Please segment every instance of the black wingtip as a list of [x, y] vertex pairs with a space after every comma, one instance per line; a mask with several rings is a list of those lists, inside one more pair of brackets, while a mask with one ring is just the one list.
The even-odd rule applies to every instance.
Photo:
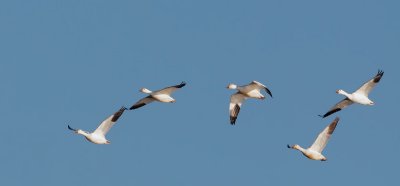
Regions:
[[272, 93], [269, 89], [265, 87], [265, 90], [267, 93], [268, 94], [272, 97], [270, 98], [273, 98]]
[[185, 86], [186, 84], [186, 82], [184, 81], [182, 81], [181, 84], [180, 84], [174, 87], [178, 88], [181, 88]]
[[230, 118], [230, 123], [233, 125], [235, 125], [235, 123], [237, 119], [238, 115], [240, 111], [240, 106], [237, 104], [234, 106], [233, 113], [231, 113]]
[[126, 107], [122, 106], [124, 107], [121, 107], [118, 111], [114, 113], [114, 115], [111, 120], [112, 122], [116, 122], [122, 115], [125, 110], [127, 110]]
[[332, 114], [341, 110], [343, 110], [341, 108], [338, 108], [334, 109], [328, 112], [321, 117], [324, 118], [331, 115]]
[[75, 131], [77, 130], [73, 128], [68, 125], [68, 129], [74, 131]]
[[129, 110], [133, 110], [141, 107], [147, 104], [143, 103], [140, 103], [142, 104], [133, 105], [133, 106], [129, 108]]
[[378, 70], [378, 72], [374, 79], [374, 82], [377, 83], [379, 82], [382, 77], [384, 73], [384, 71], [380, 70]]
[[231, 117], [230, 119], [230, 123], [231, 125], [235, 125], [235, 124], [237, 117]]
[[292, 147], [288, 144], [287, 143], [287, 148], [291, 148]]
[[384, 71], [379, 69], [378, 71], [378, 75], [383, 76], [384, 72]]

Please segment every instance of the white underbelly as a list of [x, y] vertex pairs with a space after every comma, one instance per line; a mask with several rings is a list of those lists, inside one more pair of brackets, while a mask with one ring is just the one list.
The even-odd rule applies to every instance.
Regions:
[[175, 101], [173, 98], [168, 95], [162, 94], [158, 94], [160, 95], [153, 95], [153, 97], [157, 100], [161, 102], [171, 102]]
[[96, 135], [93, 135], [85, 137], [87, 140], [93, 143], [98, 144], [105, 144], [107, 143], [107, 139], [106, 141], [105, 137], [100, 136]]
[[315, 160], [322, 160], [326, 158], [320, 153], [315, 151], [308, 150], [307, 152], [303, 153], [307, 158]]
[[254, 98], [260, 98], [265, 97], [257, 90], [252, 90], [248, 92], [245, 94], [249, 97]]
[[369, 98], [365, 96], [360, 94], [353, 94], [352, 98], [351, 99], [353, 102], [365, 105], [370, 105], [372, 101], [368, 99]]

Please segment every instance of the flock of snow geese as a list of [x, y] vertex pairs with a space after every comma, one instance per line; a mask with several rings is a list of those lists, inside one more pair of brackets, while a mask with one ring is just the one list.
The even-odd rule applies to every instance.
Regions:
[[[266, 86], [261, 83], [253, 80], [249, 85], [240, 86], [230, 83], [226, 88], [237, 90], [237, 92], [231, 95], [229, 107], [230, 119], [230, 124], [235, 125], [243, 101], [249, 98], [254, 98], [263, 100], [266, 97], [259, 91], [264, 90], [272, 97], [272, 93]], [[345, 98], [336, 104], [324, 115], [318, 115], [323, 118], [341, 110], [354, 103], [365, 105], [374, 105], [374, 102], [369, 99], [368, 95], [370, 92], [380, 80], [385, 72], [379, 70], [377, 74], [371, 79], [365, 83], [356, 91], [350, 94], [340, 89], [335, 92], [345, 96]], [[305, 149], [298, 145], [288, 145], [286, 147], [298, 150], [305, 156], [310, 159], [315, 160], [326, 161], [327, 159], [322, 153], [330, 137], [334, 131], [339, 121], [339, 117], [336, 117], [318, 136], [314, 142], [309, 148]], [[125, 110], [128, 110], [126, 107], [123, 107], [103, 121], [98, 127], [97, 129], [90, 133], [79, 129], [74, 129], [68, 125], [68, 128], [76, 133], [84, 136], [89, 141], [96, 144], [110, 144], [110, 141], [107, 140], [105, 136], [111, 128], [123, 114]], [[167, 87], [163, 89], [155, 91], [151, 91], [146, 88], [139, 89], [142, 92], [149, 95], [141, 99], [131, 106], [129, 110], [133, 110], [144, 106], [154, 101], [169, 103], [175, 102], [175, 99], [171, 97], [172, 93], [186, 85], [183, 81], [181, 84]]]

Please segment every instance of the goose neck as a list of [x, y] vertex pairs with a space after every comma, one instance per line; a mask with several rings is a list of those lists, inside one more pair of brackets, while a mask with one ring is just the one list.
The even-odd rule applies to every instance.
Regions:
[[80, 130], [77, 130], [76, 134], [77, 133], [86, 137], [90, 134], [84, 131], [79, 129]]
[[349, 98], [352, 97], [352, 94], [350, 94], [343, 90], [338, 90], [337, 93], [345, 96]]

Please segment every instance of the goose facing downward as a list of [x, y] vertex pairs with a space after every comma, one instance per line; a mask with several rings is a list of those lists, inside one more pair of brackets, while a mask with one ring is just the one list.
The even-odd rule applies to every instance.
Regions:
[[334, 121], [325, 128], [318, 136], [314, 142], [309, 148], [305, 149], [298, 145], [297, 144], [292, 146], [288, 145], [286, 146], [289, 148], [295, 149], [300, 151], [305, 156], [310, 159], [315, 160], [326, 161], [327, 159], [323, 154], [322, 156], [322, 152], [327, 144], [330, 137], [334, 131], [338, 123], [339, 119], [337, 116]]
[[89, 132], [84, 131], [80, 129], [75, 129], [71, 127], [68, 124], [68, 129], [72, 130], [73, 131], [78, 134], [82, 135], [89, 141], [96, 144], [110, 144], [110, 140], [109, 142], [105, 137], [105, 136], [111, 128], [116, 122], [118, 120], [125, 110], [128, 110], [124, 107], [122, 107], [116, 112], [112, 115], [110, 116], [101, 123], [96, 130], [91, 133]]
[[148, 94], [150, 95], [144, 98], [143, 98], [130, 107], [130, 110], [136, 109], [141, 107], [154, 101], [156, 101], [168, 103], [174, 103], [175, 101], [175, 99], [171, 97], [171, 94], [178, 89], [179, 89], [185, 86], [186, 84], [187, 83], [183, 82], [181, 84], [168, 87], [164, 88], [160, 90], [155, 91], [151, 91], [146, 88], [143, 88], [139, 90], [144, 93]]
[[340, 94], [346, 96], [346, 98], [342, 100], [332, 107], [327, 113], [322, 116], [320, 114], [320, 116], [324, 118], [332, 114], [341, 110], [354, 103], [356, 103], [364, 105], [374, 105], [374, 102], [369, 99], [368, 96], [370, 92], [380, 80], [382, 77], [384, 73], [383, 71], [379, 70], [377, 74], [371, 79], [362, 85], [359, 89], [354, 92], [350, 94], [341, 89], [336, 91], [337, 94]]
[[231, 96], [229, 108], [230, 114], [230, 122], [233, 126], [234, 125], [238, 116], [241, 106], [244, 100], [248, 98], [265, 99], [265, 95], [261, 94], [260, 90], [265, 90], [272, 98], [272, 94], [270, 90], [264, 85], [259, 82], [253, 80], [250, 84], [242, 86], [234, 85], [236, 84], [231, 83], [226, 87], [229, 89], [235, 89], [239, 91], [237, 92]]

